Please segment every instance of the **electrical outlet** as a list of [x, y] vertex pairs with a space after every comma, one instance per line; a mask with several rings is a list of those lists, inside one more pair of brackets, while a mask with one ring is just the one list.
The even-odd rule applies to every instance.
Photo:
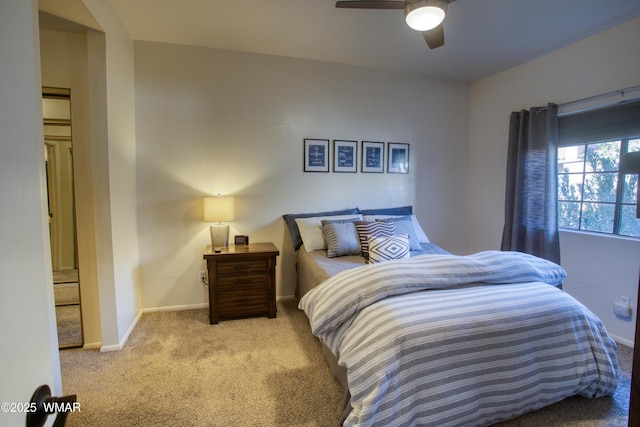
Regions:
[[620, 303], [615, 303], [613, 308], [614, 314], [620, 317], [630, 319], [632, 316], [632, 310], [630, 306], [628, 305], [624, 305]]
[[613, 310], [615, 315], [622, 318], [630, 319], [632, 316], [631, 300], [629, 296], [619, 295], [619, 300], [614, 305]]
[[203, 269], [203, 271], [199, 271], [199, 282], [201, 283], [205, 283], [206, 277], [206, 273]]

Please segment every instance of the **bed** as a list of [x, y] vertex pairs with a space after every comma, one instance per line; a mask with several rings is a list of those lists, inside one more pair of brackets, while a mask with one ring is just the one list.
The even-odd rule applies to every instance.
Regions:
[[[617, 387], [618, 373], [616, 346], [600, 320], [585, 307], [559, 288], [566, 275], [560, 266], [530, 255], [514, 252], [486, 251], [467, 256], [451, 255], [429, 242], [419, 241], [422, 250], [410, 251], [410, 256], [367, 263], [362, 255], [329, 256], [327, 239], [325, 235], [326, 249], [298, 246], [298, 288], [299, 306], [308, 316], [312, 332], [322, 342], [325, 355], [333, 373], [345, 389], [345, 407], [343, 425], [348, 426], [487, 426], [547, 406], [575, 394], [593, 398], [612, 394]], [[406, 211], [396, 215], [380, 215], [369, 220], [388, 221], [389, 216], [407, 218]], [[339, 223], [364, 221], [355, 209], [357, 219], [333, 219]], [[327, 225], [329, 215], [323, 215], [320, 224]], [[313, 239], [303, 231], [301, 238]]]

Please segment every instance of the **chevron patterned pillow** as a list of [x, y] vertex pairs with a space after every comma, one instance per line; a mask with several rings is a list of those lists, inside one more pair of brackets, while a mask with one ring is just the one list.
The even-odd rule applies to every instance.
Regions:
[[370, 236], [383, 237], [395, 236], [395, 225], [392, 219], [386, 219], [388, 220], [372, 221], [355, 221], [355, 223], [361, 245], [362, 255], [367, 262], [369, 257], [368, 246], [368, 240]]
[[379, 237], [371, 236], [368, 241], [369, 247], [369, 258], [368, 263], [371, 264], [388, 261], [389, 260], [409, 258], [410, 254], [409, 235], [403, 234], [389, 237]]

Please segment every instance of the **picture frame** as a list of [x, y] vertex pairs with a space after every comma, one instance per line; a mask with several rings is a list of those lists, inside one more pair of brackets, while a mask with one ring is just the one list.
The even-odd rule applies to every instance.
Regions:
[[383, 173], [385, 163], [384, 159], [385, 155], [384, 146], [384, 142], [362, 141], [361, 160], [361, 171], [364, 173]]
[[333, 172], [356, 173], [357, 171], [357, 141], [351, 140], [333, 140]]
[[387, 169], [388, 173], [409, 174], [409, 144], [403, 143], [388, 143], [387, 162], [388, 162]]
[[304, 172], [329, 172], [329, 139], [310, 139], [304, 138], [304, 153], [303, 168]]

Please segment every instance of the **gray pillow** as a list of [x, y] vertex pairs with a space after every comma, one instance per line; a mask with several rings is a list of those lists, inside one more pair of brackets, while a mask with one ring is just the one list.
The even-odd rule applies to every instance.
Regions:
[[356, 227], [354, 221], [342, 220], [322, 220], [324, 234], [327, 245], [327, 257], [331, 258], [336, 257], [352, 255], [359, 255], [361, 252], [361, 246]]
[[414, 251], [417, 250], [422, 250], [422, 248], [419, 241], [413, 224], [412, 218], [409, 214], [409, 216], [397, 217], [391, 218], [395, 225], [395, 234], [400, 235], [404, 234], [408, 235], [409, 241], [410, 250]]
[[296, 218], [304, 218], [326, 216], [332, 216], [354, 214], [358, 214], [358, 208], [348, 209], [335, 211], [311, 213], [293, 214], [286, 214], [282, 216], [289, 230], [294, 250], [298, 250], [303, 242], [297, 225], [295, 221]]

